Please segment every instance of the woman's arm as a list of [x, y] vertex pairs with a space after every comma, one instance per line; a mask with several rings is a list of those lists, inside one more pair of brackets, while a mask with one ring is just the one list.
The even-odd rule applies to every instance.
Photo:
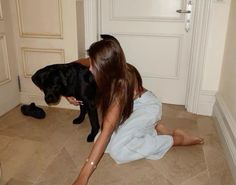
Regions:
[[119, 119], [119, 110], [120, 108], [118, 103], [114, 103], [109, 109], [107, 114], [104, 119], [103, 124], [103, 128], [100, 135], [99, 136], [94, 144], [89, 156], [87, 160], [82, 168], [78, 177], [74, 183], [73, 185], [87, 185], [89, 178], [92, 174], [99, 162], [103, 155], [107, 145]]

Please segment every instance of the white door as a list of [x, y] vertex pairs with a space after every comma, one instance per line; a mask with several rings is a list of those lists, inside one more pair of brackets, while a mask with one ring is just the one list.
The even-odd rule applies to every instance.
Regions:
[[15, 53], [13, 35], [11, 25], [11, 18], [10, 16], [8, 0], [0, 0], [0, 116], [2, 115], [20, 103], [19, 89], [18, 87], [16, 57]]
[[[13, 16], [13, 21], [17, 51], [21, 89], [21, 99], [22, 103], [29, 103], [34, 101], [38, 104], [45, 105], [42, 92], [32, 83], [31, 78], [35, 71], [47, 65], [58, 63], [65, 63], [74, 61], [78, 59], [78, 49], [76, 17], [76, 0], [10, 0], [12, 9], [11, 13]], [[69, 105], [63, 98], [60, 107], [67, 107]]]
[[[164, 103], [179, 104], [185, 105], [186, 92], [188, 75], [191, 39], [191, 28], [192, 20], [190, 18], [191, 14], [177, 13], [176, 10], [184, 10], [187, 8], [193, 8], [194, 6], [190, 0], [118, 0], [99, 0], [99, 33], [109, 33], [118, 38], [123, 48], [128, 62], [136, 66], [142, 75], [145, 87], [159, 96]], [[187, 19], [190, 19], [190, 29], [188, 31], [188, 23]]]

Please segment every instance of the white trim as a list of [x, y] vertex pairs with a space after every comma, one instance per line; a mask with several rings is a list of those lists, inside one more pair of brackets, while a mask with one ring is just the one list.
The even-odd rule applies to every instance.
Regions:
[[185, 106], [189, 112], [196, 113], [198, 113], [199, 100], [201, 93], [201, 89], [203, 74], [204, 64], [205, 60], [206, 42], [208, 34], [208, 27], [210, 12], [212, 4], [212, 0], [206, 0], [202, 1], [196, 1], [195, 15], [194, 20], [193, 36], [192, 41], [191, 54], [189, 70], [189, 78], [187, 86], [187, 91], [186, 102]]
[[[213, 112], [213, 116], [217, 119], [216, 124], [218, 132], [221, 137], [221, 140], [223, 144], [224, 149], [226, 153], [227, 160], [231, 170], [232, 174], [234, 174], [236, 174], [236, 144], [235, 146], [236, 140], [236, 122], [232, 115], [223, 98], [220, 94], [217, 94], [216, 99], [216, 101]], [[236, 184], [236, 176], [234, 175], [233, 176], [233, 177]]]
[[[204, 64], [205, 60], [206, 42], [208, 34], [208, 29], [209, 17], [211, 12], [212, 0], [195, 0], [194, 3], [195, 7], [193, 36], [192, 39], [191, 54], [188, 79], [187, 86], [187, 90], [186, 101], [185, 106], [189, 112], [198, 113], [199, 107], [199, 100], [201, 93], [201, 87], [203, 75]], [[84, 1], [85, 21], [85, 48], [88, 48], [90, 44], [98, 39], [97, 36], [100, 30], [100, 24], [98, 19], [99, 15], [99, 5], [100, 0], [97, 1], [91, 0]]]
[[208, 116], [212, 116], [213, 108], [213, 107], [215, 103], [215, 99], [216, 91], [209, 91], [203, 90], [205, 91], [200, 91], [199, 99], [198, 103], [197, 114]]
[[9, 55], [7, 46], [6, 35], [1, 33], [0, 34], [0, 46], [2, 51], [1, 51], [3, 56], [1, 57], [3, 57], [3, 61], [1, 62], [4, 64], [3, 68], [4, 66], [4, 71], [2, 72], [5, 72], [4, 79], [0, 79], [0, 86], [10, 82], [12, 80], [11, 78], [11, 74], [9, 62], [9, 58], [8, 55]]
[[3, 21], [4, 19], [3, 15], [2, 8], [1, 0], [0, 1], [0, 21]]
[[84, 13], [85, 35], [85, 49], [88, 49], [90, 45], [94, 42], [98, 40], [97, 35], [98, 35], [97, 12], [97, 2], [93, 0], [85, 0], [84, 3]]

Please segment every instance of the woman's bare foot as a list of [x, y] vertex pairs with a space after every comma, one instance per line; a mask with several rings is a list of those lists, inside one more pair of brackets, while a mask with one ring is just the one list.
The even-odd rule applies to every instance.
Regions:
[[173, 131], [172, 131], [164, 126], [163, 124], [159, 123], [158, 123], [155, 128], [158, 134], [163, 135], [173, 135]]
[[197, 136], [193, 136], [188, 134], [182, 130], [178, 129], [177, 129], [173, 131], [173, 135], [174, 143], [175, 146], [184, 146], [193, 145], [202, 144], [204, 143], [204, 139]]

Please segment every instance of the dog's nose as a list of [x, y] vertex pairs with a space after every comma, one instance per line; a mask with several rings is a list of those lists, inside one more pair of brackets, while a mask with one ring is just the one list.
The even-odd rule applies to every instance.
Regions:
[[47, 104], [54, 103], [58, 102], [57, 101], [54, 95], [50, 94], [50, 95], [45, 96], [45, 100]]

